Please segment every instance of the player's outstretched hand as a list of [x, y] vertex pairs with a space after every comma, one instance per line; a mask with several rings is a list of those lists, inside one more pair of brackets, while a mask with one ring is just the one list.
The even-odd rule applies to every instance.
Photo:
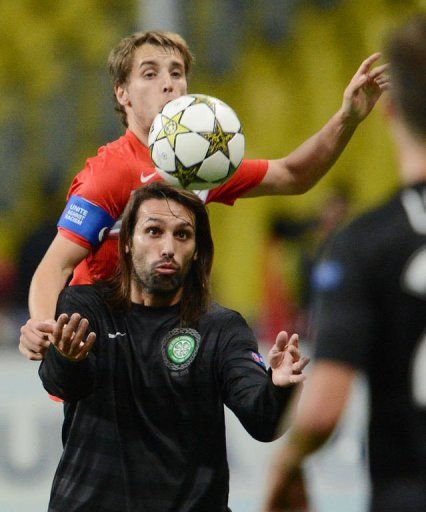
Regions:
[[275, 343], [269, 352], [269, 359], [272, 372], [272, 380], [274, 385], [282, 387], [302, 382], [306, 379], [302, 372], [305, 367], [309, 362], [308, 358], [300, 356], [298, 345], [298, 334], [293, 334], [289, 339], [287, 332], [281, 331], [277, 337]]
[[81, 317], [79, 313], [74, 313], [70, 318], [65, 314], [61, 314], [58, 319], [52, 334], [52, 342], [61, 355], [70, 360], [75, 361], [79, 361], [85, 358], [92, 347], [96, 339], [96, 333], [90, 332], [86, 338], [86, 334], [89, 324], [87, 319]]
[[20, 336], [19, 351], [26, 357], [31, 360], [39, 361], [42, 360], [50, 344], [48, 335], [52, 333], [56, 323], [53, 319], [51, 320], [42, 321], [35, 319], [28, 319], [26, 323], [20, 329], [21, 334]]
[[370, 112], [373, 108], [383, 92], [389, 88], [390, 84], [390, 80], [386, 72], [389, 68], [389, 64], [385, 64], [372, 68], [373, 64], [380, 59], [381, 53], [375, 53], [364, 60], [346, 88], [344, 92], [342, 108], [345, 114], [358, 123], [362, 121]]

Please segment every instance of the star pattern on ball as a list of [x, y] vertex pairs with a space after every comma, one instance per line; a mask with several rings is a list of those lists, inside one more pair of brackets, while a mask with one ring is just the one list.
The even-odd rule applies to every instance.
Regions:
[[195, 166], [185, 167], [176, 157], [176, 170], [177, 171], [173, 172], [173, 177], [177, 178], [183, 187], [185, 188], [189, 185], [196, 179], [198, 170], [200, 169], [200, 164], [194, 165]]
[[167, 138], [173, 150], [175, 150], [176, 140], [177, 135], [184, 133], [188, 133], [192, 130], [190, 130], [180, 123], [181, 117], [182, 119], [183, 112], [179, 112], [172, 117], [168, 117], [163, 114], [161, 115], [162, 125], [163, 127], [157, 136], [157, 140]]
[[209, 141], [210, 145], [207, 151], [206, 158], [212, 155], [217, 151], [221, 151], [225, 156], [229, 158], [229, 151], [228, 144], [231, 139], [235, 136], [235, 133], [224, 132], [220, 124], [216, 118], [214, 127], [214, 131], [210, 133], [200, 133], [205, 139]]
[[215, 104], [208, 96], [202, 95], [201, 95], [193, 97], [195, 98], [193, 103], [190, 105], [202, 104], [206, 104], [212, 111], [215, 115]]

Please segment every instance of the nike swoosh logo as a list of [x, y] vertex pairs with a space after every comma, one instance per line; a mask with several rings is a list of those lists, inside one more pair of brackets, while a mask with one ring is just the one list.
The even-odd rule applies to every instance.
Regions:
[[115, 334], [109, 333], [108, 332], [108, 337], [111, 339], [117, 338], [119, 336], [126, 336], [126, 333], [124, 333], [116, 332]]
[[154, 172], [146, 176], [142, 173], [140, 177], [140, 181], [143, 183], [146, 183], [156, 175], [156, 174], [155, 170]]

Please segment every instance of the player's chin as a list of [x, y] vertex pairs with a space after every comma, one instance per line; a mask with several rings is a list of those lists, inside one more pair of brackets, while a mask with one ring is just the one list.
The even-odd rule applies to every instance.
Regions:
[[168, 293], [177, 291], [183, 284], [181, 276], [178, 272], [170, 273], [165, 273], [167, 274], [157, 272], [155, 277], [153, 279], [152, 288], [159, 293]]

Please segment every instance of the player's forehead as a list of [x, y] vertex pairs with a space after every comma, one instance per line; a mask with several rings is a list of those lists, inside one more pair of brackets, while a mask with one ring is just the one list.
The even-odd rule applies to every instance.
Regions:
[[170, 48], [166, 48], [158, 45], [154, 45], [149, 43], [146, 43], [136, 48], [133, 60], [133, 68], [139, 68], [145, 65], [149, 65], [151, 64], [159, 66], [163, 65], [170, 66], [176, 65], [180, 66], [184, 69], [185, 66], [183, 57], [178, 49]]
[[185, 206], [171, 199], [160, 199], [152, 198], [144, 201], [140, 206], [138, 213], [138, 224], [144, 224], [148, 222], [158, 222], [172, 226], [184, 224], [190, 225], [194, 228], [195, 225], [193, 212]]

